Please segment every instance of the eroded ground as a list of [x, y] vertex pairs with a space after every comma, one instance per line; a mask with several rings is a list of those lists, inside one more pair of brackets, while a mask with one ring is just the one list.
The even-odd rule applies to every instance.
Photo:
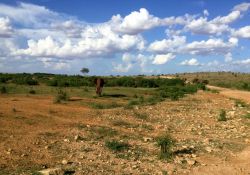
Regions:
[[[178, 101], [165, 101], [152, 106], [137, 106], [133, 109], [116, 108], [112, 109], [92, 109], [83, 104], [87, 103], [89, 99], [85, 98], [77, 98], [64, 104], [54, 104], [52, 96], [26, 95], [0, 95], [0, 174], [34, 174], [40, 170], [58, 167], [76, 174], [243, 174], [250, 174], [250, 137], [249, 133], [250, 119], [243, 117], [250, 112], [249, 107], [243, 107], [239, 105], [235, 105], [235, 101], [222, 95], [209, 92], [200, 92], [194, 95], [190, 95]], [[160, 149], [156, 145], [155, 137], [166, 132], [171, 134], [178, 141], [173, 150], [177, 153], [172, 161], [160, 160], [158, 156]], [[128, 150], [120, 152], [111, 151], [105, 145], [105, 141], [113, 139], [126, 142], [130, 145]], [[217, 121], [221, 108], [226, 111], [227, 121]]]

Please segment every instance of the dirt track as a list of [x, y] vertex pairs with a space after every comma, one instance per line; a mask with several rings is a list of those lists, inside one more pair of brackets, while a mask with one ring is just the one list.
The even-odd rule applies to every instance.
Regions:
[[221, 92], [219, 93], [227, 97], [232, 98], [244, 100], [245, 102], [250, 103], [250, 92], [238, 90], [236, 90], [225, 88], [218, 87], [212, 86], [209, 85], [208, 88], [218, 90]]

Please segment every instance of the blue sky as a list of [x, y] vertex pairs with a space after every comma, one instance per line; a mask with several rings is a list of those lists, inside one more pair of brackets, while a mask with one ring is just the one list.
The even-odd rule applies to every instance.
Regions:
[[0, 0], [0, 72], [45, 72], [56, 73], [79, 74], [82, 67], [89, 67], [91, 75], [107, 75], [162, 74], [182, 72], [223, 71], [250, 72], [250, 2], [235, 0], [211, 0], [207, 1], [201, 0], [171, 0], [167, 1], [157, 0], [128, 0], [124, 1], [110, 0], [94, 0], [90, 1], [74, 0], [38, 0], [20, 1]]

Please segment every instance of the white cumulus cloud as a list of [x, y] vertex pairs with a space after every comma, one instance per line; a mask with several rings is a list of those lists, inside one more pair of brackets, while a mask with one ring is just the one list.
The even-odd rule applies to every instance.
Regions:
[[184, 36], [173, 36], [173, 38], [171, 39], [164, 39], [160, 41], [156, 41], [150, 44], [148, 48], [148, 50], [154, 52], [159, 53], [163, 54], [161, 53], [175, 52], [182, 46], [186, 43], [186, 37]]
[[160, 26], [182, 25], [186, 24], [188, 19], [192, 18], [192, 16], [188, 15], [177, 17], [169, 17], [161, 19], [150, 14], [147, 9], [143, 8], [142, 8], [138, 11], [136, 11], [132, 12], [128, 15], [123, 18], [119, 14], [112, 17], [111, 21], [110, 21], [115, 31], [121, 32], [126, 34], [130, 34], [132, 35], [137, 34], [146, 30], [152, 29], [152, 28]]
[[171, 54], [173, 53], [170, 53], [166, 54], [160, 54], [155, 56], [153, 62], [151, 63], [158, 65], [164, 64], [169, 61], [175, 58], [175, 55]]
[[246, 26], [244, 27], [243, 27], [235, 31], [233, 31], [232, 35], [240, 38], [245, 38], [250, 39], [250, 26]]
[[197, 59], [193, 58], [189, 59], [191, 60], [185, 60], [180, 63], [181, 65], [190, 66], [200, 66], [201, 65], [198, 61]]
[[230, 38], [228, 42], [225, 42], [221, 39], [211, 39], [199, 41], [193, 41], [193, 42], [188, 44], [183, 48], [182, 52], [187, 53], [194, 55], [218, 55], [223, 54], [223, 55], [229, 52], [238, 45], [238, 40], [235, 38]]

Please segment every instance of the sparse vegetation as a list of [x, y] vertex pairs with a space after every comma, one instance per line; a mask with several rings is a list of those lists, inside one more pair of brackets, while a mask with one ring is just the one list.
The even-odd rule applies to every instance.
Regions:
[[142, 113], [134, 112], [136, 118], [145, 120], [148, 119], [148, 114], [144, 113]]
[[90, 106], [95, 109], [108, 109], [120, 107], [122, 106], [118, 104], [119, 103], [113, 102], [109, 104], [108, 103], [102, 104], [104, 103], [91, 103]]
[[237, 99], [235, 99], [235, 106], [238, 107], [248, 107], [248, 103], [247, 105], [244, 101]]
[[63, 101], [68, 101], [69, 100], [69, 96], [68, 96], [67, 92], [64, 91], [60, 89], [61, 90], [58, 90], [57, 94], [54, 100], [54, 103], [61, 103]]
[[169, 160], [173, 157], [173, 153], [172, 148], [175, 144], [176, 141], [168, 134], [163, 134], [156, 138], [157, 144], [160, 148], [161, 150], [159, 156], [160, 159], [165, 159]]
[[120, 142], [116, 140], [111, 140], [113, 141], [106, 141], [105, 144], [106, 147], [111, 150], [117, 152], [121, 151], [126, 150], [129, 148], [129, 144], [128, 143]]
[[221, 111], [220, 109], [220, 113], [218, 117], [218, 121], [227, 121], [226, 115], [226, 111], [222, 109]]
[[132, 128], [136, 127], [136, 126], [123, 120], [116, 120], [111, 123], [115, 126], [122, 126], [128, 128]]
[[[182, 84], [164, 85], [153, 88], [159, 80], [155, 77], [144, 77], [137, 81], [137, 77], [126, 77], [127, 82], [122, 83], [117, 80], [124, 77], [109, 77], [114, 84], [120, 83], [118, 87], [105, 87], [105, 92], [102, 97], [91, 98], [95, 93], [95, 89], [90, 82], [91, 76], [80, 77], [78, 82], [77, 76], [63, 76], [56, 79], [57, 86], [47, 86], [46, 82], [51, 81], [55, 78], [53, 74], [50, 79], [43, 80], [35, 75], [34, 79], [40, 82], [38, 86], [17, 85], [13, 83], [11, 78], [0, 85], [5, 86], [8, 91], [8, 95], [2, 95], [3, 102], [0, 106], [0, 119], [3, 123], [2, 146], [3, 150], [0, 154], [3, 158], [0, 172], [7, 175], [10, 171], [16, 174], [31, 174], [28, 163], [39, 158], [38, 170], [45, 169], [43, 165], [53, 169], [56, 164], [63, 168], [72, 166], [77, 173], [98, 174], [102, 169], [104, 174], [109, 174], [115, 172], [136, 174], [140, 173], [153, 174], [160, 173], [181, 174], [187, 170], [192, 173], [194, 167], [201, 167], [204, 159], [209, 167], [215, 159], [220, 168], [220, 162], [230, 163], [223, 157], [230, 157], [232, 153], [236, 155], [240, 154], [249, 142], [248, 134], [250, 123], [249, 109], [244, 101], [233, 99], [229, 100], [221, 95], [200, 92], [193, 96], [188, 94], [192, 94], [203, 88], [200, 83], [186, 85]], [[67, 104], [51, 105], [51, 98], [56, 96], [60, 89], [62, 96], [72, 96], [61, 100], [68, 99]], [[134, 83], [143, 81], [142, 85], [150, 88], [133, 87]], [[32, 89], [36, 92], [35, 96], [27, 95]], [[162, 130], [174, 135], [165, 134], [157, 136]], [[170, 168], [175, 166], [175, 170], [166, 168], [166, 159]], [[65, 165], [60, 163], [64, 159], [69, 163]], [[226, 120], [232, 117], [232, 121], [224, 122], [217, 122]], [[76, 166], [70, 162], [80, 162]], [[87, 83], [83, 86], [77, 87], [81, 83]], [[120, 106], [134, 110], [125, 110]], [[177, 144], [173, 136], [179, 139]], [[40, 160], [41, 153], [45, 158]], [[148, 78], [154, 81], [143, 80]], [[109, 109], [107, 110], [94, 110], [96, 109]], [[31, 139], [26, 144], [26, 139]], [[162, 160], [156, 160], [158, 156]], [[9, 164], [4, 163], [8, 159]], [[174, 102], [169, 100], [180, 100]], [[22, 170], [17, 171], [16, 167]], [[156, 104], [155, 106], [146, 106]], [[128, 87], [120, 87], [124, 85]]]
[[96, 137], [101, 138], [108, 137], [112, 137], [118, 134], [119, 133], [115, 130], [111, 128], [107, 127], [98, 127], [93, 130], [97, 133], [98, 136]]
[[250, 113], [248, 113], [243, 116], [243, 117], [247, 119], [250, 119]]

